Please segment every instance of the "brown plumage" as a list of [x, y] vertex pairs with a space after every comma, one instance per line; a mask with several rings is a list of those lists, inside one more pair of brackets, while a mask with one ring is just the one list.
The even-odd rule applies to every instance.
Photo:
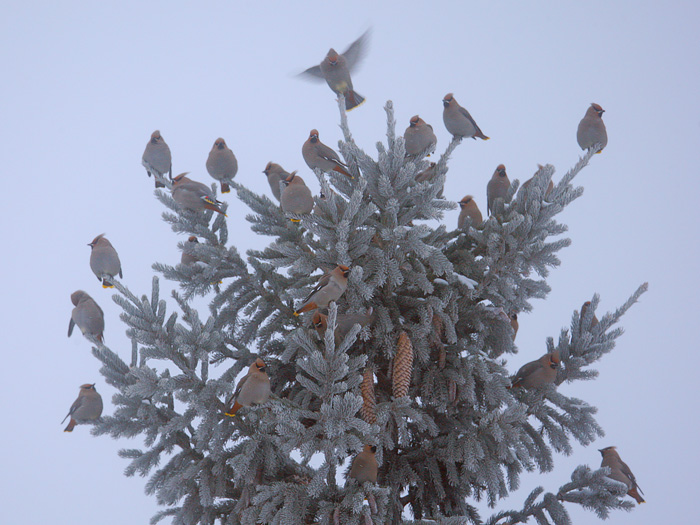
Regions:
[[510, 320], [510, 324], [513, 331], [512, 339], [515, 341], [517, 333], [519, 328], [518, 317], [517, 313], [512, 312], [508, 316]]
[[[583, 321], [586, 316], [589, 309], [591, 305], [591, 301], [586, 301], [581, 308], [579, 322], [579, 332], [583, 332]], [[599, 322], [594, 313], [588, 327], [588, 331], [591, 331]]]
[[206, 209], [212, 210], [224, 215], [226, 215], [219, 206], [223, 203], [215, 199], [209, 187], [202, 183], [193, 181], [187, 177], [187, 173], [182, 173], [173, 179], [172, 197], [181, 208], [191, 211], [200, 212]]
[[448, 93], [443, 100], [443, 120], [447, 129], [453, 136], [463, 138], [480, 138], [488, 141], [489, 137], [483, 134], [480, 128], [467, 110], [458, 104], [452, 93]]
[[[286, 213], [292, 213], [300, 215], [310, 214], [314, 207], [314, 201], [310, 190], [305, 184], [304, 180], [294, 172], [284, 181], [285, 186], [280, 197], [281, 208]], [[293, 222], [300, 222], [300, 220], [295, 218], [289, 218]]]
[[602, 460], [601, 467], [608, 467], [611, 472], [609, 478], [625, 484], [628, 489], [627, 494], [636, 500], [638, 504], [646, 502], [641, 495], [643, 492], [637, 483], [634, 475], [628, 466], [620, 457], [615, 446], [610, 446], [599, 450], [602, 456]]
[[492, 214], [495, 201], [498, 198], [506, 199], [505, 198], [510, 187], [510, 183], [504, 164], [499, 164], [487, 185], [487, 211], [489, 216]]
[[68, 413], [61, 424], [70, 417], [69, 423], [64, 430], [64, 432], [72, 432], [77, 423], [81, 421], [95, 420], [100, 417], [103, 409], [103, 403], [100, 395], [95, 388], [95, 384], [84, 384], [80, 386], [79, 395], [70, 408]]
[[105, 325], [103, 311], [95, 301], [85, 292], [80, 289], [71, 294], [71, 301], [74, 306], [69, 323], [68, 334], [69, 338], [72, 334], [73, 329], [76, 324], [84, 335], [90, 335], [96, 337], [100, 342], [104, 341], [103, 333]]
[[258, 358], [250, 365], [248, 372], [239, 382], [233, 394], [226, 405], [233, 405], [225, 414], [233, 418], [241, 407], [247, 407], [264, 403], [268, 400], [271, 392], [270, 381], [266, 371], [266, 366], [262, 359]]
[[[547, 188], [545, 192], [544, 199], [548, 198], [554, 187], [554, 183], [551, 179], [548, 184]], [[522, 184], [521, 189], [522, 191], [526, 191], [526, 190], [530, 185], [533, 180], [534, 176], [528, 179]], [[539, 164], [538, 165], [538, 170], [535, 175], [541, 170], [545, 167]]]
[[[279, 201], [281, 197], [280, 183], [287, 179], [291, 174], [286, 171], [278, 164], [269, 161], [263, 172], [266, 176], [274, 197]], [[296, 174], [295, 170], [292, 174]]]
[[599, 105], [593, 102], [586, 112], [583, 118], [578, 125], [577, 134], [577, 140], [580, 147], [584, 150], [590, 149], [596, 144], [601, 144], [600, 150], [596, 152], [599, 153], [606, 147], [608, 140], [605, 124], [602, 120], [602, 114], [606, 111]]
[[[190, 265], [195, 263], [200, 260], [196, 256], [189, 254], [183, 249], [181, 257], [181, 265]], [[190, 236], [186, 243], [190, 245], [199, 243], [198, 239], [194, 236]]]
[[414, 157], [424, 152], [429, 155], [435, 151], [437, 139], [432, 127], [417, 115], [410, 118], [410, 122], [404, 133], [405, 149], [405, 155], [408, 157]]
[[[336, 321], [336, 328], [334, 334], [334, 340], [336, 345], [340, 344], [354, 326], [358, 324], [362, 327], [370, 325], [374, 319], [371, 310], [366, 313], [361, 313], [337, 314]], [[318, 334], [323, 340], [327, 327], [328, 319], [327, 315], [317, 310], [312, 318], [312, 323]]]
[[554, 383], [557, 375], [557, 371], [560, 361], [559, 352], [555, 351], [544, 355], [537, 360], [527, 363], [521, 367], [512, 379], [512, 384], [511, 388], [522, 387], [527, 389], [532, 388], [540, 388], [545, 385]]
[[468, 219], [472, 227], [477, 227], [483, 223], [483, 217], [476, 203], [471, 195], [467, 195], [459, 202], [460, 208], [460, 213], [458, 219], [458, 229], [463, 229], [467, 224]]
[[377, 483], [378, 465], [375, 454], [376, 450], [376, 446], [365, 445], [362, 452], [361, 452], [353, 459], [351, 468], [349, 473], [349, 477], [354, 479], [361, 484], [367, 482]]
[[206, 163], [206, 168], [211, 177], [220, 182], [222, 194], [230, 192], [230, 186], [225, 180], [234, 178], [237, 172], [238, 168], [237, 160], [231, 149], [227, 145], [223, 138], [217, 138], [208, 156]]
[[121, 265], [119, 257], [116, 251], [108, 239], [104, 237], [103, 233], [94, 238], [92, 242], [87, 245], [91, 247], [90, 266], [93, 272], [102, 284], [103, 288], [112, 288], [114, 287], [110, 279], [118, 275], [123, 278]]
[[326, 273], [319, 281], [302, 303], [302, 304], [294, 313], [295, 317], [301, 313], [319, 308], [326, 307], [332, 302], [336, 302], [342, 296], [346, 289], [350, 268], [343, 265], [339, 265], [330, 272]]
[[350, 178], [354, 178], [347, 170], [347, 166], [340, 159], [337, 153], [332, 149], [321, 142], [319, 138], [319, 132], [314, 128], [310, 133], [309, 137], [302, 146], [302, 154], [305, 161], [312, 170], [319, 169], [324, 172], [336, 172], [344, 175]]
[[[153, 174], [159, 177], [164, 177], [166, 173], [172, 178], [172, 168], [171, 153], [169, 148], [158, 129], [152, 133], [149, 141], [142, 156], [142, 164], [146, 169], [149, 177]], [[156, 176], [155, 188], [164, 187], [164, 184], [158, 181]]]

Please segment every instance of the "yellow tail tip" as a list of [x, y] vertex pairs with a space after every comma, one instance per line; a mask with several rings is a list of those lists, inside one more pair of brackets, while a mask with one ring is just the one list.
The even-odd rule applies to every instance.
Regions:
[[298, 219], [290, 219], [291, 222], [295, 223], [299, 223], [301, 221]]
[[299, 316], [299, 313], [296, 311], [294, 311], [293, 314], [296, 318], [297, 317]]
[[234, 413], [230, 413], [226, 412], [225, 415], [231, 417], [236, 417], [236, 414]]
[[103, 284], [102, 287], [105, 288], [103, 289], [114, 288], [114, 285], [107, 285]]

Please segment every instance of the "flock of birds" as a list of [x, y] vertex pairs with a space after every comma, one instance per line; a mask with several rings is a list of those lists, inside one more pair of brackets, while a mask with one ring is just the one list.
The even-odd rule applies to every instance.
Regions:
[[[156, 189], [166, 186], [166, 175], [170, 178], [172, 197], [180, 208], [194, 212], [210, 210], [225, 214], [210, 188], [203, 183], [191, 180], [185, 172], [172, 178], [172, 161], [170, 149], [157, 129], [152, 134], [143, 154], [142, 163], [149, 176], [154, 175]], [[350, 74], [365, 53], [369, 36], [368, 30], [341, 54], [331, 48], [321, 63], [304, 71], [301, 75], [314, 80], [325, 80], [334, 92], [345, 97], [346, 111], [358, 107], [365, 99], [354, 90]], [[264, 170], [272, 193], [292, 222], [300, 222], [298, 216], [311, 213], [314, 207], [314, 200], [310, 190], [296, 171], [289, 173], [278, 164], [269, 161]], [[322, 277], [293, 315], [314, 311], [312, 323], [322, 338], [327, 328], [327, 316], [324, 309], [333, 302], [337, 302], [346, 290], [350, 268], [341, 264]], [[271, 395], [270, 382], [263, 359], [256, 358], [226, 404], [226, 415], [234, 417], [240, 408], [265, 403]], [[69, 337], [76, 324], [84, 334], [103, 342], [104, 318], [102, 310], [86, 292], [79, 290], [70, 295], [73, 307], [68, 332]], [[355, 178], [350, 169], [334, 150], [321, 142], [317, 130], [313, 128], [302, 148], [302, 156], [310, 169]], [[511, 387], [538, 388], [554, 383], [560, 361], [559, 352], [551, 352], [521, 367], [512, 379]], [[442, 99], [444, 126], [454, 137], [488, 140], [467, 109], [459, 104], [451, 92]], [[105, 288], [113, 287], [111, 282], [116, 275], [123, 276], [117, 251], [103, 235], [99, 235], [88, 245], [92, 248], [90, 262], [92, 270]], [[230, 185], [238, 170], [237, 159], [223, 138], [217, 138], [205, 162], [209, 175], [221, 184], [221, 193], [230, 193]], [[407, 160], [428, 156], [435, 151], [437, 139], [431, 125], [416, 115], [411, 118], [403, 136]], [[604, 111], [600, 105], [592, 103], [578, 125], [577, 140], [582, 149], [596, 148], [598, 154], [607, 144], [607, 133], [601, 117]], [[71, 419], [65, 431], [70, 432], [78, 422], [94, 420], [101, 416], [103, 404], [94, 384], [84, 384], [66, 417]], [[639, 503], [644, 502], [633, 474], [612, 446], [600, 450], [603, 457], [602, 466], [611, 468], [610, 477], [627, 485], [629, 494]], [[377, 482], [378, 466], [374, 446], [367, 445], [354, 459], [348, 476], [360, 482]], [[487, 184], [487, 212], [491, 216], [495, 200], [505, 197], [510, 185], [505, 166], [500, 164]], [[483, 223], [483, 216], [472, 196], [467, 194], [460, 202], [459, 230], [470, 224], [477, 227]], [[340, 341], [356, 323], [366, 327], [374, 319], [370, 310], [365, 314], [337, 314], [335, 338]], [[416, 176], [418, 182], [430, 181], [435, 175], [435, 162]], [[183, 250], [181, 264], [194, 264], [197, 258]], [[518, 329], [517, 314], [510, 314], [514, 340]], [[590, 304], [586, 302], [581, 309], [582, 321]], [[599, 322], [593, 314], [590, 328]], [[554, 186], [551, 181], [545, 199]], [[187, 242], [199, 242], [193, 235]]]

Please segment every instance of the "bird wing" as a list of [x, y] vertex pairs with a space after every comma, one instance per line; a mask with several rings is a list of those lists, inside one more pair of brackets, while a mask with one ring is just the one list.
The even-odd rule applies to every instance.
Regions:
[[309, 301], [311, 297], [321, 289], [329, 284], [331, 276], [330, 271], [323, 276], [321, 278], [315, 286], [304, 300], [303, 302], [305, 303]]
[[72, 334], [73, 329], [75, 325], [75, 323], [72, 317], [71, 318], [69, 322], [68, 332], [68, 336], [69, 338]]
[[68, 413], [64, 418], [61, 423], [62, 424], [68, 417], [73, 415], [78, 408], [82, 405], [83, 400], [83, 396], [79, 396], [74, 402], [70, 408]]
[[325, 80], [325, 79], [320, 69], [320, 64], [315, 66], [311, 67], [302, 72], [296, 75], [315, 82], [321, 82]]
[[337, 153], [332, 149], [324, 144], [320, 143], [316, 145], [316, 150], [318, 155], [326, 159], [337, 163], [343, 166], [346, 166], [339, 158]]
[[244, 385], [248, 379], [250, 375], [250, 373], [248, 373], [241, 379], [237, 385], [235, 390], [231, 398], [231, 402], [234, 402], [238, 397]]
[[633, 484], [633, 487], [637, 488], [643, 495], [642, 489], [638, 485], [635, 477], [628, 466], [624, 461], [620, 460], [620, 469], [623, 474], [628, 477]]
[[523, 380], [530, 375], [540, 368], [540, 364], [539, 361], [533, 361], [522, 366], [518, 371], [513, 379], [513, 385]]
[[472, 124], [477, 132], [476, 134], [483, 134], [483, 133], [475, 121], [470, 114], [465, 108], [460, 106], [459, 109], [462, 114], [468, 119], [469, 119]]
[[342, 55], [345, 58], [348, 69], [352, 71], [353, 68], [357, 66], [364, 57], [368, 49], [369, 38], [371, 34], [371, 29], [369, 29], [364, 33], [348, 47]]

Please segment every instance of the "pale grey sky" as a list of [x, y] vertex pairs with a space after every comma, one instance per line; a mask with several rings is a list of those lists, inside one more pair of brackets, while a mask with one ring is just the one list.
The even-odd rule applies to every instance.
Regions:
[[[239, 159], [238, 181], [256, 191], [270, 193], [261, 171], [269, 160], [306, 173], [300, 150], [311, 128], [319, 129], [323, 142], [334, 147], [341, 136], [334, 96], [326, 86], [304, 82], [293, 75], [320, 61], [330, 46], [342, 50], [368, 27], [373, 28], [370, 52], [352, 81], [368, 102], [348, 115], [357, 144], [376, 155], [375, 142], [385, 140], [384, 103], [393, 100], [400, 134], [415, 113], [434, 126], [441, 152], [450, 139], [442, 123], [442, 97], [450, 91], [472, 114], [491, 141], [465, 141], [452, 156], [445, 194], [455, 202], [470, 192], [484, 210], [486, 183], [498, 163], [505, 163], [511, 179], [530, 177], [540, 162], [557, 166], [556, 181], [580, 156], [575, 128], [591, 101], [603, 105], [610, 144], [576, 180], [586, 192], [561, 215], [574, 244], [560, 253], [562, 264], [548, 279], [553, 293], [520, 318], [519, 354], [510, 360], [511, 370], [544, 353], [544, 341], [570, 323], [571, 312], [598, 291], [602, 296], [600, 313], [616, 308], [645, 280], [651, 289], [623, 320], [625, 331], [616, 349], [599, 363], [600, 378], [587, 384], [564, 384], [559, 389], [595, 405], [606, 436], [589, 448], [576, 447], [572, 457], [557, 457], [557, 469], [548, 475], [523, 477], [523, 489], [495, 509], [519, 508], [526, 494], [538, 484], [554, 492], [578, 464], [600, 465], [599, 447], [615, 444], [636, 475], [648, 502], [631, 513], [614, 513], [611, 523], [640, 525], [685, 521], [695, 514], [698, 418], [697, 339], [691, 333], [698, 316], [698, 155], [700, 128], [698, 3], [694, 2], [580, 2], [341, 2], [213, 2], [186, 6], [176, 2], [123, 2], [90, 6], [71, 1], [6, 3], [0, 8], [0, 119], [0, 155], [7, 180], [2, 217], [5, 241], [0, 276], [6, 306], [3, 323], [5, 366], [1, 384], [5, 424], [1, 442], [0, 523], [145, 524], [158, 509], [154, 499], [143, 495], [144, 479], [123, 477], [127, 461], [117, 458], [116, 450], [140, 446], [140, 442], [93, 438], [85, 425], [66, 435], [59, 424], [83, 383], [96, 381], [110, 415], [113, 389], [105, 384], [88, 342], [78, 333], [66, 339], [73, 290], [85, 289], [106, 311], [106, 343], [125, 358], [131, 350], [110, 291], [103, 290], [89, 269], [89, 241], [104, 231], [122, 257], [125, 284], [137, 295], [150, 294], [153, 262], [178, 262], [177, 237], [165, 223], [140, 159], [151, 132], [159, 128], [173, 153], [174, 170], [210, 184], [203, 164], [214, 140], [222, 135]], [[255, 238], [244, 220], [248, 208], [228, 194], [230, 240], [242, 250], [263, 247], [270, 239]], [[592, 514], [569, 505], [575, 524], [596, 522]], [[455, 226], [458, 210], [444, 219]]]

